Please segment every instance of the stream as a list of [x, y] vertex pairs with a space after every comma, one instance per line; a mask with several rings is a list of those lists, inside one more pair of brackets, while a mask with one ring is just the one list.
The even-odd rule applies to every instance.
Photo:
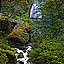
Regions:
[[[17, 60], [19, 63], [20, 64], [30, 64], [30, 62], [28, 62], [29, 57], [27, 56], [29, 56], [28, 53], [28, 52], [32, 50], [32, 47], [30, 45], [24, 46], [25, 45], [21, 46], [23, 45], [18, 46], [21, 48], [16, 47], [18, 48], [15, 48], [17, 52], [15, 55], [16, 55]], [[39, 22], [42, 17], [42, 15], [40, 11], [42, 11], [37, 8], [40, 8], [40, 4], [38, 4], [38, 0], [34, 0], [34, 2], [31, 8], [30, 13], [30, 18], [34, 18], [34, 19], [31, 20], [35, 20], [35, 18], [36, 18], [40, 18], [37, 20], [39, 20]], [[19, 53], [23, 52], [21, 53], [23, 53], [23, 58], [18, 57]], [[37, 13], [34, 12], [38, 11], [37, 12]], [[40, 2], [41, 2], [41, 1], [40, 0]]]
[[[29, 45], [26, 46], [22, 46], [22, 49], [16, 48], [15, 48], [17, 52], [15, 55], [19, 64], [29, 64], [31, 63], [27, 62], [29, 58], [28, 55], [29, 57], [28, 52], [32, 50], [32, 47]], [[21, 53], [22, 51], [23, 57], [22, 58], [18, 57], [19, 53]]]

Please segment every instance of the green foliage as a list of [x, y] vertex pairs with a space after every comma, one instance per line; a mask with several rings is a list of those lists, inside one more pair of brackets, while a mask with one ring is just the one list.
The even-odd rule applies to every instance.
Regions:
[[[11, 32], [11, 22], [8, 21], [8, 17], [7, 19], [1, 12], [0, 14], [0, 64], [4, 64], [9, 63], [7, 64], [12, 64], [12, 62], [16, 64], [17, 61], [15, 55], [16, 52], [14, 48], [13, 49], [11, 45], [11, 48], [9, 45], [9, 41], [7, 40], [6, 39], [7, 35]], [[13, 59], [15, 60], [12, 60]]]
[[8, 59], [6, 54], [1, 52], [0, 50], [0, 64], [6, 64], [7, 61], [8, 63]]
[[10, 32], [11, 34], [12, 28], [12, 23], [7, 20], [9, 19], [4, 17], [6, 16], [1, 17], [3, 16], [1, 14], [0, 25], [0, 39], [2, 37], [6, 37]]
[[55, 1], [51, 0], [53, 1], [47, 1], [44, 3], [43, 4], [41, 8], [42, 9], [42, 13], [47, 14], [51, 14], [53, 17], [53, 19], [56, 17], [60, 19], [63, 19], [64, 17], [63, 13], [64, 15], [63, 9], [64, 11], [64, 2], [61, 0]]
[[28, 23], [29, 21], [29, 17], [24, 15], [20, 17], [17, 17], [18, 22], [19, 21]]
[[25, 0], [21, 1], [18, 1], [20, 0], [14, 2], [10, 1], [12, 2], [8, 2], [2, 1], [1, 3], [2, 7], [1, 5], [1, 13], [3, 13], [8, 16], [13, 18], [17, 19], [16, 16], [24, 16], [25, 13], [27, 17], [28, 16], [29, 16], [30, 7], [32, 7], [30, 5], [32, 4], [32, 0], [28, 1], [29, 0], [23, 1]]
[[19, 17], [21, 13], [22, 15], [21, 9], [19, 7], [15, 6], [15, 5], [12, 1], [12, 3], [5, 2], [0, 3], [2, 4], [1, 11], [1, 13], [5, 14], [5, 15], [10, 17], [10, 16], [14, 18], [16, 16], [14, 15], [19, 15]]
[[[5, 13], [7, 15], [8, 13], [10, 17], [11, 13], [14, 18], [19, 20], [20, 21], [25, 22], [29, 22], [32, 26], [31, 35], [31, 39], [32, 45], [31, 45], [33, 48], [33, 52], [32, 50], [29, 54], [30, 58], [29, 60], [31, 64], [64, 64], [64, 38], [63, 40], [64, 36], [64, 21], [63, 23], [64, 19], [63, 20], [64, 16], [63, 13], [64, 15], [63, 9], [64, 11], [64, 4], [62, 0], [51, 1], [49, 0], [44, 3], [42, 4], [41, 2], [42, 7], [40, 8], [42, 11], [41, 10], [42, 14], [42, 18], [43, 16], [42, 21], [43, 22], [39, 21], [41, 22], [35, 21], [33, 23], [33, 21], [29, 19], [28, 14], [30, 12], [26, 13], [26, 10], [28, 11], [30, 10], [30, 8], [27, 4], [28, 4], [26, 0], [25, 3], [24, 1], [25, 5], [23, 5], [22, 1], [21, 4], [22, 2], [21, 7], [22, 7], [20, 11], [20, 8], [14, 5], [17, 4], [16, 2], [13, 4], [12, 5], [13, 1], [12, 3], [2, 2], [2, 8], [1, 12]], [[20, 14], [23, 16], [19, 18], [18, 17], [16, 17]], [[3, 59], [5, 60], [6, 63], [8, 60]], [[15, 13], [17, 16], [15, 16], [14, 17]], [[1, 34], [3, 32], [1, 31], [0, 31]], [[2, 47], [4, 46], [1, 47], [3, 48], [6, 46]], [[28, 9], [29, 7], [29, 10], [27, 10]], [[6, 48], [7, 50], [7, 45]], [[26, 5], [26, 8], [25, 7]]]
[[33, 24], [33, 21], [28, 17], [30, 16], [25, 16], [27, 14], [22, 15], [24, 16], [19, 17], [16, 16], [17, 20], [23, 22]]
[[[17, 62], [15, 55], [16, 51], [15, 49], [9, 46], [8, 41], [9, 40], [3, 39], [5, 40], [1, 39], [0, 42], [0, 63], [2, 64], [6, 64], [7, 63], [11, 64], [12, 62], [15, 63]], [[13, 59], [14, 59], [14, 60], [13, 61]]]
[[[33, 49], [35, 50], [31, 51], [31, 52], [29, 56], [31, 57], [30, 63], [31, 62], [33, 62], [33, 64], [47, 64], [45, 63], [50, 64], [52, 64], [57, 63], [55, 64], [60, 64], [64, 63], [64, 57], [63, 59], [64, 53], [63, 51], [64, 47], [63, 49], [64, 43], [62, 42], [63, 43], [52, 42], [44, 41], [46, 42], [42, 42], [38, 44], [38, 41], [36, 45], [38, 47]], [[35, 47], [35, 46], [34, 45], [34, 47]]]
[[[50, 8], [54, 5], [51, 5], [54, 3], [50, 3], [50, 1], [46, 2], [42, 5], [42, 7], [41, 8], [43, 16], [42, 14], [43, 19], [42, 17], [42, 23], [40, 20], [39, 22], [37, 21], [34, 22], [34, 24], [32, 24], [32, 28], [31, 32], [32, 32], [31, 36], [31, 40], [32, 44], [31, 47], [32, 45], [33, 49], [29, 54], [30, 59], [28, 60], [33, 64], [63, 64], [64, 62], [64, 51], [63, 53], [64, 47], [64, 38], [63, 40], [64, 36], [64, 19], [60, 18], [61, 17], [59, 16], [64, 17], [62, 16], [63, 12], [62, 12], [60, 16], [59, 14], [60, 14], [60, 10], [58, 11], [56, 11], [57, 10], [53, 8], [53, 9]], [[47, 8], [47, 4], [48, 2], [50, 6], [48, 7]], [[60, 6], [60, 4], [55, 5], [53, 6], [58, 6], [56, 7]], [[56, 13], [58, 12], [58, 15], [57, 14], [55, 16], [55, 12]], [[58, 0], [57, 3], [59, 3]], [[63, 5], [64, 4], [61, 5], [62, 7]], [[47, 12], [48, 10], [49, 12], [50, 13]]]

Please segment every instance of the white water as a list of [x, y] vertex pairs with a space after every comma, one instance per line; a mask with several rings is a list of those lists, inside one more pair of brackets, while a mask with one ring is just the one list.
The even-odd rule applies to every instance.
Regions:
[[[27, 47], [25, 48], [27, 48], [26, 52], [23, 52], [23, 50], [19, 50], [18, 48], [15, 48], [17, 51], [16, 55], [15, 53], [17, 60], [17, 61], [21, 61], [25, 63], [23, 64], [29, 64], [31, 63], [27, 63], [27, 62], [29, 58], [27, 57], [28, 53], [28, 51], [33, 50], [31, 48], [33, 47], [29, 46]], [[24, 57], [23, 58], [19, 58], [18, 60], [18, 53], [21, 53], [22, 52]], [[19, 62], [19, 64], [20, 64], [20, 63]]]
[[[17, 48], [15, 48], [17, 51], [16, 55], [15, 53], [17, 60], [17, 61], [21, 61], [25, 63], [23, 64], [31, 64], [27, 62], [29, 58], [27, 57], [28, 55], [28, 51], [33, 50], [31, 48], [33, 47], [29, 46], [25, 48], [27, 48], [26, 52], [22, 51], [24, 50], [20, 50]], [[34, 1], [34, 3], [31, 8], [30, 13], [30, 18], [42, 18], [41, 10], [39, 9], [40, 7], [40, 3], [39, 5], [38, 0], [36, 1]], [[18, 53], [21, 53], [22, 52], [24, 57], [22, 58], [18, 58]], [[37, 14], [36, 12], [37, 10]], [[20, 63], [19, 62], [19, 64], [20, 64]]]
[[31, 8], [30, 13], [30, 18], [42, 18], [41, 10], [38, 8], [40, 8], [40, 4], [38, 2], [40, 1], [36, 0], [38, 1], [34, 1], [34, 3]]

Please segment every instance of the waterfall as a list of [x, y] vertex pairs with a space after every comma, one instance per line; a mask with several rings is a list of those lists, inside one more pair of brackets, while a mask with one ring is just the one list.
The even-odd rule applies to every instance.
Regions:
[[42, 18], [41, 10], [39, 9], [40, 7], [39, 1], [38, 0], [34, 0], [33, 4], [30, 11], [30, 18], [35, 18], [33, 19], [38, 18]]

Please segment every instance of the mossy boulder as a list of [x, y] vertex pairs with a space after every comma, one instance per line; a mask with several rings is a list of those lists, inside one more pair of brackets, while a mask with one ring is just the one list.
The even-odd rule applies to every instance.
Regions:
[[26, 31], [24, 32], [25, 31], [19, 28], [15, 30], [7, 36], [7, 39], [10, 40], [18, 42], [24, 43], [28, 42], [29, 38], [29, 35]]
[[[11, 19], [5, 16], [5, 14], [0, 13], [0, 19], [2, 20], [0, 21], [0, 30], [2, 35], [3, 33], [4, 37], [7, 37], [8, 40], [12, 40], [17, 42], [20, 42], [24, 44], [26, 44], [28, 42], [29, 39], [29, 34], [31, 30], [31, 26], [28, 23], [24, 23], [24, 22], [22, 23], [22, 22], [17, 22], [16, 24], [13, 20], [13, 19]], [[13, 25], [15, 23], [15, 25]], [[16, 21], [16, 20], [15, 20]], [[16, 25], [17, 24], [17, 25]], [[15, 25], [16, 25], [16, 26]], [[15, 26], [15, 27], [14, 26]], [[14, 28], [13, 27], [14, 27]], [[11, 32], [12, 32], [12, 33]], [[9, 34], [9, 35], [8, 34]]]
[[13, 33], [10, 33], [7, 37], [7, 39], [13, 41], [18, 42], [22, 44], [26, 44], [28, 42], [29, 38], [29, 33], [31, 29], [31, 26], [27, 23], [22, 22], [24, 23], [20, 23], [15, 26], [12, 32]]

